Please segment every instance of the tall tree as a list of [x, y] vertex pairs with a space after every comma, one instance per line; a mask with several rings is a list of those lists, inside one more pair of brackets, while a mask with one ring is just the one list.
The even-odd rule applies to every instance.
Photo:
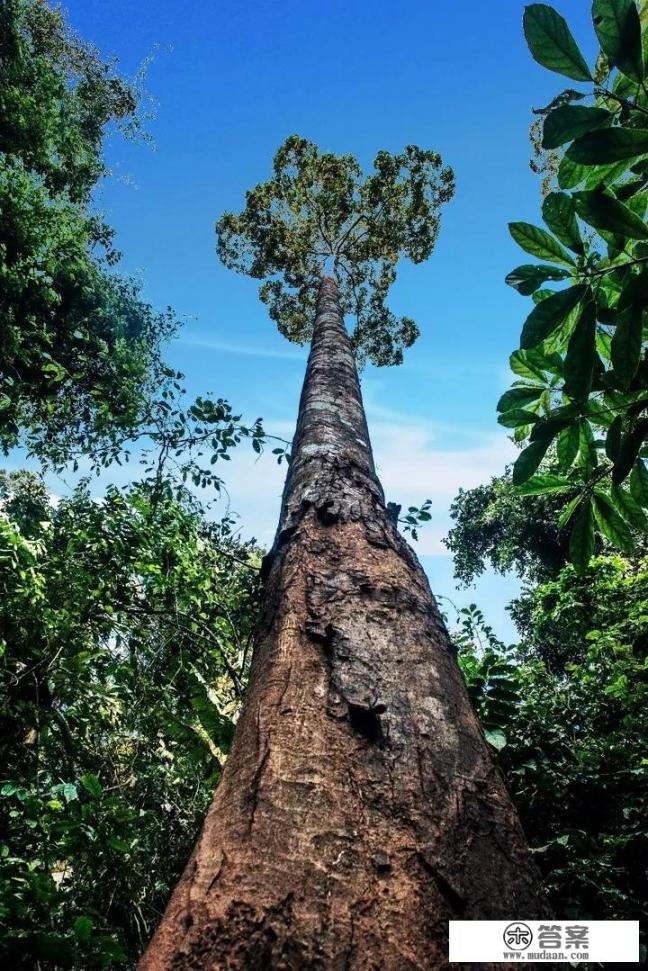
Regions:
[[[452, 177], [437, 155], [411, 147], [401, 156], [378, 153], [375, 174], [360, 182], [356, 160], [323, 154], [302, 139], [290, 138], [275, 160], [275, 178], [249, 193], [245, 213], [221, 219], [220, 249], [227, 261], [259, 277], [278, 272], [284, 277], [261, 288], [277, 297], [271, 308], [283, 331], [300, 340], [312, 329], [312, 342], [276, 540], [265, 562], [265, 587], [248, 692], [224, 774], [197, 845], [141, 966], [144, 971], [214, 968], [437, 968], [447, 966], [447, 919], [543, 915], [545, 907], [517, 816], [477, 721], [424, 572], [387, 511], [373, 461], [352, 346], [341, 314], [357, 293], [355, 349], [381, 362], [401, 355], [395, 318], [384, 308], [385, 289], [401, 251], [420, 261], [431, 252], [437, 231], [439, 203], [451, 193]], [[330, 259], [347, 283], [321, 275], [321, 260]], [[308, 323], [313, 291], [317, 294], [313, 323]]]

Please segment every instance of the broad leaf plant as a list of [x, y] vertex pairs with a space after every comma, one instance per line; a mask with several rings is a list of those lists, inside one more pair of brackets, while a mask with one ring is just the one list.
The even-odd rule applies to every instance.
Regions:
[[596, 529], [612, 545], [631, 553], [636, 532], [648, 529], [648, 483], [648, 356], [646, 348], [648, 295], [648, 91], [646, 69], [648, 58], [648, 5], [638, 9], [633, 0], [593, 0], [592, 19], [600, 50], [594, 67], [586, 62], [565, 20], [548, 4], [532, 4], [524, 10], [524, 33], [533, 58], [543, 66], [579, 83], [559, 93], [539, 114], [543, 117], [542, 148], [556, 154], [556, 182], [541, 204], [545, 229], [525, 222], [510, 223], [510, 233], [522, 249], [540, 262], [520, 265], [507, 276], [507, 283], [535, 303], [522, 328], [519, 349], [512, 353], [509, 366], [518, 378], [498, 402], [499, 420], [524, 445], [513, 467], [513, 479], [521, 494], [561, 493], [566, 501], [559, 518], [559, 527], [570, 530], [570, 556], [577, 569], [585, 570], [594, 550]]

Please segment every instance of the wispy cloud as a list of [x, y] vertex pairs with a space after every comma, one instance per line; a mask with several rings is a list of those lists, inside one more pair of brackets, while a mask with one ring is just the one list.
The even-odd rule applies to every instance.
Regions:
[[178, 343], [216, 352], [247, 356], [305, 361], [307, 357], [306, 350], [298, 351], [266, 349], [251, 345], [232, 345], [227, 343], [208, 339], [187, 337], [183, 336], [178, 339]]

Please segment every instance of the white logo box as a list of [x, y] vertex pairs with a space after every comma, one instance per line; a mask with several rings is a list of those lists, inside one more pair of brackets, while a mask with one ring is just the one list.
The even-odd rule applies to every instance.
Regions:
[[581, 962], [639, 963], [639, 921], [603, 921], [546, 919], [542, 921], [520, 919], [508, 921], [449, 921], [449, 962], [540, 962], [573, 964]]

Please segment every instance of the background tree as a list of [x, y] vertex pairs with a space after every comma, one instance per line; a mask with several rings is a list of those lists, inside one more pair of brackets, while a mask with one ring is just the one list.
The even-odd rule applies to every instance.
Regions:
[[646, 696], [648, 689], [648, 589], [645, 557], [630, 559], [612, 554], [594, 557], [586, 572], [577, 573], [570, 563], [561, 569], [553, 580], [535, 584], [523, 594], [525, 620], [522, 641], [506, 648], [494, 635], [475, 606], [463, 610], [454, 637], [467, 686], [491, 744], [495, 747], [556, 913], [574, 918], [639, 920], [643, 928], [648, 914], [645, 873], [648, 862], [648, 832], [645, 823], [648, 800], [648, 761], [644, 755], [647, 729]]
[[107, 171], [102, 152], [105, 132], [115, 127], [130, 137], [141, 131], [139, 87], [120, 78], [114, 63], [103, 61], [96, 50], [71, 33], [61, 13], [42, 0], [7, 0], [0, 9], [0, 206], [2, 213], [0, 248], [0, 445], [6, 450], [22, 440], [37, 454], [61, 462], [72, 450], [98, 443], [119, 443], [141, 420], [143, 406], [154, 390], [174, 377], [161, 360], [160, 346], [172, 335], [177, 324], [171, 311], [158, 315], [140, 296], [138, 285], [112, 271], [119, 257], [112, 244], [113, 233], [92, 207], [92, 192]]
[[109, 488], [101, 504], [92, 499], [85, 484], [54, 506], [39, 478], [26, 472], [0, 476], [0, 956], [5, 967], [26, 969], [132, 967], [156, 923], [201, 822], [230, 743], [249, 664], [250, 635], [255, 616], [260, 556], [254, 544], [241, 544], [231, 532], [231, 523], [210, 523], [193, 497], [140, 484], [121, 490]]
[[[510, 223], [511, 233], [522, 249], [545, 262], [517, 267], [506, 281], [524, 295], [533, 294], [535, 306], [523, 326], [520, 349], [511, 355], [510, 364], [518, 379], [499, 401], [500, 423], [515, 430], [515, 440], [528, 443], [514, 464], [513, 479], [522, 494], [553, 492], [567, 500], [559, 523], [571, 523], [570, 555], [577, 568], [584, 569], [595, 549], [595, 529], [626, 554], [633, 549], [632, 528], [647, 529], [648, 485], [645, 444], [648, 433], [648, 358], [646, 354], [646, 309], [648, 305], [648, 228], [645, 217], [648, 200], [648, 103], [644, 58], [648, 43], [648, 21], [631, 0], [593, 0], [593, 23], [601, 49], [594, 68], [590, 70], [562, 17], [546, 4], [533, 4], [525, 9], [524, 30], [532, 54], [540, 64], [587, 86], [585, 90], [567, 88], [543, 109], [542, 148], [559, 151], [558, 188], [545, 196], [541, 213], [549, 231], [526, 223]], [[534, 475], [554, 441], [559, 474]], [[543, 286], [552, 281], [566, 281], [567, 287], [556, 292]]]

